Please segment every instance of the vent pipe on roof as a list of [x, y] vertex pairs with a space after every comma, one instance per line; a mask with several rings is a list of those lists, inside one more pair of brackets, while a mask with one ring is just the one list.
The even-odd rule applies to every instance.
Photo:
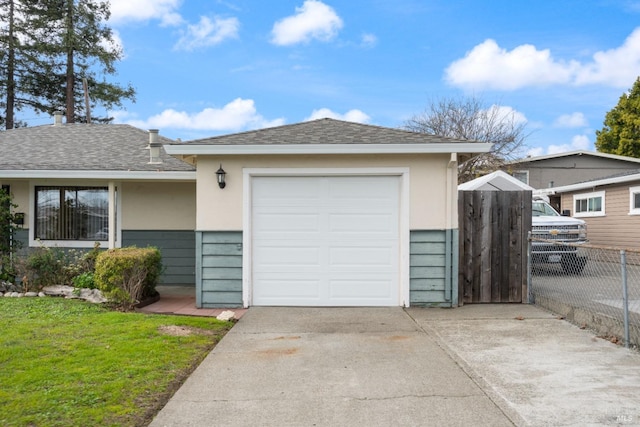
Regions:
[[162, 163], [160, 156], [161, 144], [158, 140], [158, 135], [159, 131], [156, 129], [151, 129], [147, 132], [149, 132], [149, 145], [145, 148], [149, 149], [150, 157], [149, 164], [158, 164]]
[[62, 124], [63, 111], [55, 111], [54, 114], [54, 126], [61, 126]]

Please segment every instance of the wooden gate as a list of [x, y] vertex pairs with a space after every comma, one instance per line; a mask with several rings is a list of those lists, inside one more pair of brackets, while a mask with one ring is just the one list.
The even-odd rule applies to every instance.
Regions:
[[527, 237], [531, 227], [532, 191], [476, 191], [459, 191], [459, 305], [466, 303], [521, 303], [527, 299]]

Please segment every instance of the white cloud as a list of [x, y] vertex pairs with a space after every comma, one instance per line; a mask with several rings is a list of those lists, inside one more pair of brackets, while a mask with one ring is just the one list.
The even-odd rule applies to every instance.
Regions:
[[513, 122], [515, 125], [528, 123], [528, 120], [524, 114], [508, 106], [499, 106], [494, 104], [488, 109], [487, 116], [495, 118], [497, 122]]
[[549, 50], [538, 50], [532, 45], [521, 45], [510, 51], [500, 48], [494, 40], [489, 39], [475, 47], [462, 58], [452, 63], [446, 70], [446, 81], [455, 86], [479, 87], [493, 89], [512, 90], [531, 85], [544, 85], [569, 82], [572, 73], [572, 69], [577, 67], [577, 63], [564, 64], [553, 60]]
[[131, 120], [126, 123], [139, 128], [146, 129], [154, 128], [161, 129], [173, 128], [179, 129], [218, 131], [237, 131], [284, 125], [284, 119], [268, 120], [258, 114], [253, 100], [238, 98], [219, 108], [208, 108], [196, 113], [190, 113], [168, 109], [143, 121], [139, 120]]
[[585, 135], [577, 135], [572, 138], [571, 144], [555, 145], [549, 145], [547, 148], [547, 154], [555, 154], [573, 151], [583, 151], [592, 149], [590, 139]]
[[579, 112], [575, 112], [571, 114], [562, 115], [555, 120], [554, 125], [555, 127], [568, 128], [573, 128], [584, 127], [588, 126], [587, 120], [583, 113]]
[[114, 22], [141, 21], [145, 21], [155, 19], [160, 20], [162, 25], [167, 26], [175, 26], [180, 24], [184, 21], [177, 11], [183, 0], [110, 0], [110, 8], [111, 14], [110, 21]]
[[334, 38], [343, 26], [343, 21], [336, 13], [333, 8], [317, 0], [306, 0], [301, 7], [296, 7], [296, 14], [282, 19], [275, 23], [272, 30], [272, 43], [283, 46], [287, 45], [291, 45], [316, 39], [322, 41], [328, 41]]
[[344, 114], [340, 114], [333, 111], [327, 108], [321, 108], [313, 111], [310, 116], [303, 120], [308, 121], [320, 119], [325, 118], [329, 118], [347, 121], [352, 122], [363, 123], [367, 123], [370, 121], [370, 117], [366, 114], [360, 110], [356, 109], [350, 110]]
[[362, 35], [361, 40], [361, 46], [366, 48], [370, 48], [376, 46], [378, 41], [377, 37], [374, 34], [366, 33]]
[[640, 67], [640, 28], [636, 28], [632, 33], [625, 41], [622, 46], [617, 48], [598, 52], [593, 55], [593, 62], [585, 65], [581, 67], [574, 82], [579, 85], [588, 84], [602, 84], [625, 88], [630, 86], [637, 78]]
[[198, 24], [188, 25], [182, 36], [175, 45], [173, 49], [180, 50], [185, 50], [190, 51], [199, 48], [206, 47], [218, 44], [229, 38], [237, 38], [240, 23], [236, 17], [224, 19], [216, 16], [213, 21], [207, 17], [201, 17]]
[[540, 50], [529, 44], [519, 46], [510, 51], [500, 47], [496, 41], [489, 39], [476, 46], [462, 58], [453, 62], [445, 71], [445, 78], [451, 85], [477, 89], [514, 90], [530, 86], [542, 86], [558, 84], [570, 84], [575, 85], [598, 84], [622, 88], [628, 87], [637, 77], [637, 71], [640, 67], [640, 28], [636, 28], [621, 47], [594, 53], [591, 62], [583, 63], [576, 60], [565, 61], [555, 59], [548, 49]]

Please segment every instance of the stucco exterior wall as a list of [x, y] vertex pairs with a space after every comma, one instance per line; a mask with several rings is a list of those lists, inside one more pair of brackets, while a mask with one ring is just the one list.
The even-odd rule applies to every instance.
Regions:
[[25, 228], [29, 223], [30, 218], [29, 215], [29, 180], [0, 180], [0, 185], [9, 185], [13, 196], [13, 202], [19, 206], [14, 210], [17, 212], [21, 212], [25, 213]]
[[[195, 230], [196, 207], [195, 203], [196, 191], [196, 182], [124, 182], [119, 184], [121, 191], [121, 228], [131, 230]], [[29, 226], [31, 218], [30, 193], [33, 186], [42, 185], [69, 186], [77, 185], [108, 186], [108, 181], [88, 180], [1, 180], [0, 185], [10, 185], [14, 200], [18, 207], [16, 211], [25, 213], [25, 229]]]
[[195, 230], [196, 206], [195, 202], [196, 192], [196, 186], [194, 182], [125, 182], [121, 184], [122, 190], [122, 230]]
[[[438, 229], [457, 228], [457, 169], [454, 164], [451, 169], [447, 169], [450, 159], [450, 154], [429, 154], [413, 155], [328, 155], [302, 156], [298, 155], [280, 156], [225, 156], [215, 157], [199, 156], [197, 171], [197, 212], [196, 229], [203, 231], [209, 230], [224, 231], [243, 230], [243, 168], [298, 168], [302, 171], [313, 168], [343, 169], [374, 168], [410, 168], [410, 229]], [[218, 188], [215, 172], [221, 165], [226, 172], [226, 187], [222, 190]]]

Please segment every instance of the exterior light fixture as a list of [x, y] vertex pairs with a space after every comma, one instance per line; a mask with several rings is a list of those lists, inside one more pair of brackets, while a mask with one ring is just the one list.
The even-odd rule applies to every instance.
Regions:
[[226, 172], [223, 170], [221, 164], [220, 167], [216, 172], [217, 180], [220, 189], [221, 189], [225, 188], [226, 184], [225, 179]]
[[13, 218], [14, 223], [17, 227], [21, 229], [24, 227], [25, 219], [25, 213], [17, 212], [14, 215], [14, 220]]

